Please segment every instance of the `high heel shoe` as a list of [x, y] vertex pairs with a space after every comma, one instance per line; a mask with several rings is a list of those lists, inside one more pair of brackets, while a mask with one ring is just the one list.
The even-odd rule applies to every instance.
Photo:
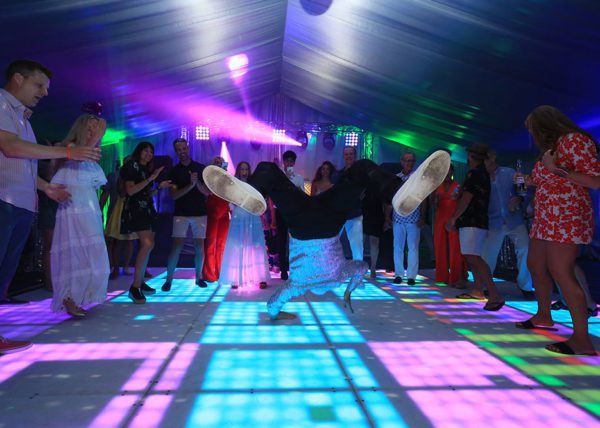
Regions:
[[348, 290], [346, 290], [343, 297], [344, 301], [344, 308], [349, 307], [351, 313], [354, 313], [351, 302], [351, 292]]
[[74, 303], [74, 301], [70, 298], [63, 300], [63, 303], [68, 314], [74, 317], [81, 318], [85, 317], [86, 313]]

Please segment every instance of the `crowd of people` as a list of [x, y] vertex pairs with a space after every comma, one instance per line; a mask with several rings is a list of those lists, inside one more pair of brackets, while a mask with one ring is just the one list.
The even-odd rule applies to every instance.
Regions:
[[[155, 244], [158, 222], [154, 201], [156, 192], [167, 189], [174, 202], [172, 237], [163, 292], [171, 291], [175, 271], [187, 235], [191, 233], [194, 247], [195, 283], [199, 288], [216, 281], [234, 288], [267, 287], [275, 264], [284, 283], [275, 289], [266, 307], [272, 320], [296, 317], [282, 310], [287, 301], [306, 292], [323, 293], [347, 281], [343, 302], [351, 309], [351, 292], [361, 285], [366, 272], [376, 278], [380, 239], [385, 230], [393, 230], [394, 284], [415, 284], [419, 270], [419, 243], [422, 235], [431, 234], [426, 213], [434, 211], [433, 232], [436, 281], [465, 290], [468, 270], [473, 274], [473, 290], [460, 293], [457, 299], [486, 300], [483, 310], [500, 311], [506, 302], [492, 277], [502, 243], [507, 236], [515, 246], [518, 274], [516, 281], [525, 297], [537, 297], [538, 311], [532, 318], [516, 324], [519, 329], [553, 329], [551, 308], [569, 308], [573, 321], [573, 334], [568, 340], [547, 346], [548, 350], [564, 354], [596, 355], [588, 331], [588, 317], [598, 314], [582, 272], [575, 263], [579, 247], [592, 241], [593, 212], [588, 189], [600, 187], [600, 171], [596, 140], [553, 106], [539, 106], [528, 115], [525, 124], [541, 152], [530, 176], [497, 164], [497, 153], [481, 142], [467, 148], [469, 170], [462, 184], [455, 182], [448, 152], [436, 151], [416, 168], [417, 158], [413, 152], [405, 152], [400, 159], [401, 172], [394, 174], [368, 160], [358, 159], [355, 147], [344, 147], [344, 166], [338, 171], [331, 161], [322, 162], [306, 192], [304, 178], [294, 170], [297, 154], [290, 150], [283, 153], [281, 165], [261, 161], [254, 170], [246, 160], [237, 163], [234, 177], [226, 173], [227, 162], [217, 155], [208, 167], [191, 159], [188, 141], [176, 138], [172, 147], [180, 162], [168, 171], [153, 167], [154, 147], [150, 142], [141, 142], [108, 179], [97, 163], [107, 122], [95, 115], [83, 114], [77, 119], [64, 140], [50, 145], [38, 145], [29, 121], [31, 110], [47, 94], [52, 73], [40, 63], [23, 59], [9, 64], [5, 88], [0, 90], [0, 304], [22, 304], [7, 293], [37, 209], [37, 190], [43, 198], [39, 215], [49, 233], [44, 233], [46, 286], [53, 291], [52, 308], [83, 319], [86, 315], [84, 306], [105, 301], [108, 281], [128, 269], [133, 253], [133, 241], [138, 240], [132, 283], [127, 294], [133, 303], [142, 304], [156, 291], [146, 283], [148, 261]], [[31, 343], [0, 338], [0, 354], [26, 349]], [[346, 234], [353, 257], [345, 259], [340, 240], [341, 233]], [[525, 215], [528, 204], [534, 207], [533, 223], [528, 233]], [[551, 295], [555, 284], [561, 292], [561, 300], [552, 304]], [[517, 193], [514, 182], [522, 180], [531, 190]], [[370, 267], [363, 261], [365, 242], [369, 247]], [[105, 228], [100, 209], [109, 203]], [[38, 160], [51, 159], [38, 174]]]

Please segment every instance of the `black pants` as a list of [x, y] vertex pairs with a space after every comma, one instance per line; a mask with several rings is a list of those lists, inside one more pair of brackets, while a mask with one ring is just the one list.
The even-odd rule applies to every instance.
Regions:
[[357, 201], [368, 187], [370, 191], [376, 192], [384, 201], [389, 202], [402, 183], [398, 177], [382, 169], [370, 160], [359, 160], [342, 173], [337, 183], [330, 189], [318, 195], [310, 196], [298, 189], [274, 163], [268, 162], [260, 162], [248, 182], [266, 197], [271, 197], [281, 215], [287, 223], [290, 233], [294, 238], [304, 240], [330, 238], [336, 236], [343, 226], [350, 211], [355, 209]]
[[277, 229], [276, 240], [276, 245], [279, 262], [279, 267], [281, 272], [287, 273], [289, 270], [289, 251], [288, 226], [286, 221], [284, 217], [280, 211], [278, 207], [275, 212]]

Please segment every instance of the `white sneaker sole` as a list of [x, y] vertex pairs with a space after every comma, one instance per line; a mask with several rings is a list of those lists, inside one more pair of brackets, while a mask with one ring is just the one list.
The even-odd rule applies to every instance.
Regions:
[[209, 165], [203, 171], [202, 175], [205, 184], [212, 193], [221, 198], [240, 207], [251, 214], [260, 215], [266, 211], [266, 202], [262, 195], [255, 188], [231, 175], [223, 169], [213, 165]]
[[432, 192], [436, 190], [443, 181], [447, 174], [450, 167], [451, 160], [449, 155], [446, 151], [439, 150], [430, 155], [409, 178], [400, 188], [393, 197], [392, 205], [397, 214], [403, 216], [407, 216], [414, 212], [424, 199], [428, 197]]

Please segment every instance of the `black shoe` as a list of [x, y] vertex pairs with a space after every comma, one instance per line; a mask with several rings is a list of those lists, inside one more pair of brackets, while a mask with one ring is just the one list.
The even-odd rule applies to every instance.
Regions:
[[196, 285], [201, 288], [207, 288], [207, 284], [205, 280], [199, 278], [197, 279], [196, 280]]
[[415, 279], [411, 278], [410, 277], [407, 281], [407, 284], [413, 286], [411, 285], [415, 285]]
[[557, 301], [551, 304], [551, 310], [560, 310], [564, 309], [566, 310], [569, 308], [560, 300]]
[[142, 304], [146, 303], [146, 299], [141, 289], [131, 286], [129, 290], [128, 297], [136, 304]]
[[238, 285], [232, 284], [231, 287], [233, 289], [237, 289], [240, 287]]
[[260, 282], [259, 284], [259, 288], [262, 289], [266, 289], [267, 287], [267, 283], [263, 281], [264, 282]]
[[169, 281], [167, 281], [162, 285], [161, 290], [164, 292], [169, 292], [171, 289], [171, 282]]
[[395, 284], [401, 284], [402, 282], [402, 277], [398, 276], [393, 280], [394, 285]]
[[521, 292], [525, 299], [530, 300], [534, 300], [536, 299], [535, 294], [533, 291], [521, 290]]
[[148, 285], [147, 283], [143, 282], [142, 281], [141, 290], [146, 294], [155, 294], [156, 292], [156, 290]]
[[288, 272], [286, 271], [281, 271], [280, 279], [281, 278], [283, 280], [288, 280], [289, 276], [288, 277]]
[[15, 298], [11, 297], [7, 297], [9, 298], [0, 299], [0, 305], [17, 304], [29, 304], [30, 302], [28, 301]]
[[597, 307], [593, 309], [588, 308], [587, 310], [587, 314], [588, 318], [595, 317], [597, 317], [599, 312]]

